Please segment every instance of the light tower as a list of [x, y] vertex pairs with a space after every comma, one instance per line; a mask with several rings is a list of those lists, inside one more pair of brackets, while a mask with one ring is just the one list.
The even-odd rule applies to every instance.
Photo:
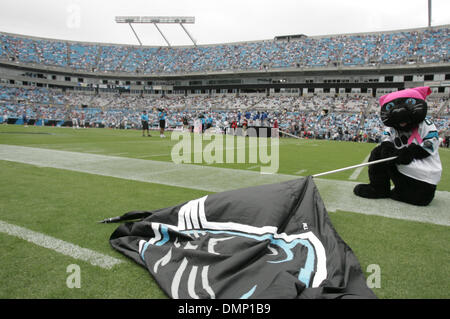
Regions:
[[428, 0], [428, 27], [431, 27], [432, 13], [432, 0]]
[[159, 32], [169, 47], [171, 46], [171, 44], [158, 26], [158, 24], [179, 24], [188, 36], [195, 46], [197, 46], [196, 42], [191, 35], [187, 30], [183, 24], [195, 24], [195, 17], [191, 17], [177, 16], [179, 17], [172, 16], [168, 17], [154, 16], [116, 16], [115, 19], [116, 23], [125, 23], [129, 25], [137, 39], [140, 45], [142, 46], [142, 43], [132, 25], [137, 23], [142, 24], [153, 24]]

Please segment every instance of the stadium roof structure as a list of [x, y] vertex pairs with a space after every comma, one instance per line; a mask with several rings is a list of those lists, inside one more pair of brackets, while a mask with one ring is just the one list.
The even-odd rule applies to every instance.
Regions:
[[195, 17], [185, 16], [116, 16], [115, 19], [116, 23], [125, 23], [129, 25], [137, 39], [140, 45], [142, 46], [142, 43], [132, 25], [132, 24], [136, 23], [141, 24], [153, 24], [162, 36], [169, 47], [171, 47], [171, 44], [158, 26], [158, 24], [179, 24], [188, 36], [195, 46], [197, 46], [196, 42], [189, 32], [187, 30], [183, 24], [195, 24]]
[[307, 35], [303, 34], [295, 34], [293, 35], [289, 35], [275, 36], [274, 40], [276, 41], [280, 41], [287, 40], [287, 41], [300, 39], [304, 39], [308, 37]]

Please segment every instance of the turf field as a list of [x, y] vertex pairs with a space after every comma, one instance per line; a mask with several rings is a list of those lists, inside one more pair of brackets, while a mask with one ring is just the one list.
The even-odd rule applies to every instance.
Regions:
[[[119, 215], [132, 210], [150, 210], [175, 205], [218, 190], [194, 179], [177, 184], [170, 182], [182, 176], [189, 176], [190, 166], [172, 168], [171, 151], [177, 141], [172, 141], [169, 134], [162, 140], [155, 131], [152, 137], [142, 137], [139, 131], [130, 130], [51, 128], [14, 126], [0, 126], [0, 149], [6, 145], [30, 147], [30, 158], [23, 154], [16, 160], [0, 160], [0, 288], [0, 298], [167, 298], [146, 271], [110, 247], [108, 238], [118, 225], [95, 223], [105, 218]], [[418, 209], [405, 204], [398, 219], [358, 213], [354, 210], [330, 212], [331, 219], [338, 233], [354, 251], [367, 277], [371, 276], [370, 265], [378, 265], [381, 272], [380, 288], [372, 288], [379, 298], [449, 298], [450, 279], [450, 230], [448, 225], [408, 220], [408, 213]], [[278, 176], [290, 177], [310, 175], [364, 162], [375, 144], [310, 140], [280, 139]], [[236, 174], [235, 183], [226, 187], [241, 188], [245, 178], [258, 175], [262, 163], [208, 163], [204, 161], [199, 168], [220, 168], [212, 172]], [[441, 148], [440, 153], [444, 171], [438, 188], [440, 197], [432, 205], [450, 202], [450, 150]], [[114, 174], [117, 170], [130, 169], [130, 166], [147, 164], [150, 171], [161, 165], [167, 165], [167, 175], [161, 180], [153, 177], [159, 172], [146, 172], [140, 168], [143, 175], [148, 174], [148, 180]], [[367, 167], [360, 171], [350, 170], [322, 177], [328, 184], [360, 181], [367, 182]], [[120, 158], [109, 175], [86, 169], [86, 164], [97, 156]], [[39, 164], [33, 163], [36, 149], [55, 150], [61, 156], [67, 156], [68, 166], [57, 166], [50, 154], [44, 164], [41, 156]], [[68, 288], [67, 281], [71, 274], [67, 269], [74, 264], [80, 268], [80, 288]], [[318, 186], [327, 207], [330, 189], [322, 187], [318, 180]], [[76, 159], [85, 160], [83, 168], [69, 166]], [[263, 182], [277, 181], [278, 175], [268, 175]], [[247, 157], [250, 151], [248, 143], [244, 146]], [[373, 201], [372, 209], [376, 210], [379, 202]], [[444, 211], [439, 212], [448, 217], [450, 210]], [[100, 259], [97, 264], [91, 261]]]

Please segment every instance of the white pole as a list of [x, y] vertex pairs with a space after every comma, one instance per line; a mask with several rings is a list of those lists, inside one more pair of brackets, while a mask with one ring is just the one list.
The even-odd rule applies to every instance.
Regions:
[[[316, 177], [330, 174], [339, 172], [356, 168], [361, 167], [368, 166], [374, 164], [385, 162], [392, 160], [397, 158], [397, 156], [393, 156], [393, 157], [386, 158], [374, 161], [364, 163], [347, 167], [330, 171], [312, 175], [312, 177]], [[293, 137], [298, 139], [302, 139], [299, 137], [291, 134], [280, 130], [278, 128], [278, 131], [282, 133]]]
[[316, 177], [330, 174], [343, 171], [352, 169], [356, 168], [370, 165], [380, 163], [389, 161], [397, 158], [397, 156], [393, 156], [393, 157], [386, 158], [378, 160], [360, 164], [347, 167], [330, 171], [312, 175], [312, 177]]
[[428, 0], [428, 27], [431, 27], [432, 19], [432, 0]]
[[293, 135], [284, 131], [278, 129], [278, 131], [286, 135], [293, 137], [297, 139], [302, 139], [300, 137]]

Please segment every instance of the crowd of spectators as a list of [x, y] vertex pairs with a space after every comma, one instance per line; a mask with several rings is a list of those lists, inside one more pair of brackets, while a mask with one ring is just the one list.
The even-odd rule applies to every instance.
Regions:
[[0, 34], [0, 58], [17, 60], [26, 63], [34, 63], [72, 68], [77, 70], [157, 74], [183, 73], [228, 70], [263, 70], [269, 68], [284, 68], [369, 65], [382, 64], [431, 63], [444, 63], [448, 61], [449, 27], [438, 27], [436, 28], [408, 31], [315, 37], [286, 41], [272, 40], [226, 44], [176, 47], [138, 47], [126, 45], [106, 45], [70, 42], [58, 40], [45, 40], [4, 34]]
[[[21, 88], [0, 86], [0, 122], [5, 123], [10, 119], [34, 119], [42, 125], [52, 120], [55, 125], [62, 125], [75, 119], [83, 119], [88, 127], [102, 127], [140, 129], [141, 124], [140, 115], [143, 110], [148, 111], [150, 127], [158, 128], [158, 109], [165, 109], [167, 113], [166, 123], [169, 130], [182, 128], [185, 118], [192, 127], [196, 119], [208, 119], [212, 126], [223, 132], [234, 123], [241, 127], [245, 122], [247, 126], [272, 126], [276, 120], [280, 129], [287, 136], [311, 138], [356, 141], [377, 142], [383, 130], [383, 125], [379, 117], [379, 112], [373, 109], [377, 104], [377, 99], [365, 95], [343, 96], [272, 96], [258, 95], [237, 97], [230, 95], [211, 96], [207, 95], [191, 96], [175, 96], [157, 97], [113, 94], [91, 95], [75, 92], [65, 92], [43, 88]], [[428, 115], [432, 117], [439, 131], [443, 132], [449, 129], [450, 119], [449, 98], [431, 97], [428, 99], [429, 109]]]

